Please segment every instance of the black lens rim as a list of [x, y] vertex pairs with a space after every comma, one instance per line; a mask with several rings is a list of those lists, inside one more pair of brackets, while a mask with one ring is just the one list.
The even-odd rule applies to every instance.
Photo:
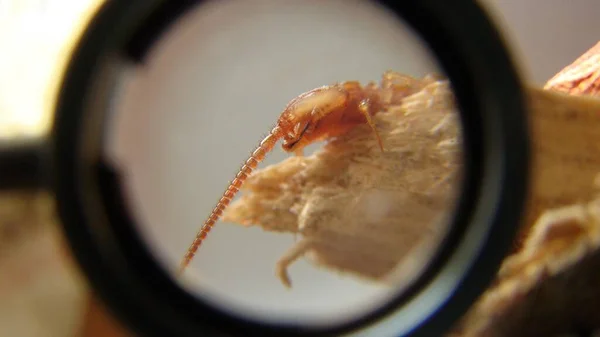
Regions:
[[[362, 319], [344, 326], [330, 329], [313, 329], [300, 326], [255, 324], [218, 310], [193, 298], [173, 282], [154, 260], [142, 239], [135, 232], [134, 220], [124, 207], [118, 174], [102, 160], [99, 153], [91, 148], [100, 141], [86, 129], [84, 117], [90, 118], [89, 100], [94, 82], [117, 50], [137, 62], [142, 62], [145, 51], [163, 30], [148, 30], [160, 23], [169, 23], [200, 1], [110, 1], [105, 3], [88, 27], [72, 56], [58, 100], [51, 140], [54, 190], [57, 198], [57, 207], [66, 236], [77, 260], [95, 289], [118, 317], [143, 335], [193, 335], [296, 336], [342, 334], [373, 322], [435, 280], [435, 268], [444, 267], [456, 250], [466, 245], [464, 235], [488, 228], [479, 247], [469, 247], [479, 253], [465, 270], [459, 286], [440, 308], [412, 331], [414, 336], [440, 335], [463, 314], [492, 280], [517, 231], [527, 192], [529, 147], [523, 90], [515, 69], [498, 33], [479, 7], [471, 1], [463, 0], [450, 2], [431, 0], [412, 2], [381, 1], [385, 5], [413, 27], [430, 45], [453, 83], [463, 119], [466, 152], [465, 179], [453, 230], [445, 250], [440, 251], [429, 270], [409, 292]], [[387, 320], [385, 324], [393, 327], [393, 321]]]

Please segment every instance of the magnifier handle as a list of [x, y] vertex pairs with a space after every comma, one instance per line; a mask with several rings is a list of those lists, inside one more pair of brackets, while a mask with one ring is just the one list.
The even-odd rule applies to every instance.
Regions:
[[0, 135], [0, 190], [33, 190], [42, 188], [44, 183], [43, 172], [42, 167], [44, 151], [44, 142], [42, 137], [33, 137], [21, 136], [7, 137]]

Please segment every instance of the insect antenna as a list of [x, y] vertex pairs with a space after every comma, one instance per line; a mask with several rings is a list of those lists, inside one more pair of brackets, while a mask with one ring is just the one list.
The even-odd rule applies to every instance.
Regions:
[[277, 142], [282, 136], [282, 132], [280, 127], [276, 126], [271, 131], [262, 141], [242, 166], [235, 177], [230, 183], [228, 187], [209, 216], [205, 221], [202, 227], [197, 233], [195, 238], [182, 259], [179, 272], [182, 273], [189, 264], [202, 243], [216, 223], [248, 177], [261, 161], [265, 158], [266, 154], [272, 150]]

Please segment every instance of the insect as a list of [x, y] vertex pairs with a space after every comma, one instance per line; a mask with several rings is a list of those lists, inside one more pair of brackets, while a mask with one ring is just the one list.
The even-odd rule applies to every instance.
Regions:
[[250, 174], [274, 147], [278, 141], [282, 139], [282, 148], [287, 152], [302, 156], [304, 148], [314, 142], [320, 141], [341, 135], [347, 132], [355, 126], [367, 123], [373, 130], [379, 146], [383, 152], [383, 144], [371, 117], [381, 111], [385, 111], [388, 106], [399, 99], [408, 95], [411, 90], [407, 85], [406, 76], [392, 71], [388, 71], [383, 74], [379, 87], [374, 81], [363, 86], [357, 81], [346, 81], [316, 88], [300, 95], [289, 102], [281, 114], [275, 126], [244, 163], [235, 177], [231, 182], [197, 234], [182, 260], [180, 267], [180, 273], [188, 266], [200, 246]]

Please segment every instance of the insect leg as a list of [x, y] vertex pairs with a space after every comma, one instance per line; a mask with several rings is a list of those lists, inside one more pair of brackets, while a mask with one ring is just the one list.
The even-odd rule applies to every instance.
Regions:
[[362, 100], [359, 105], [359, 109], [361, 113], [366, 117], [367, 122], [374, 132], [376, 136], [379, 146], [382, 152], [384, 151], [383, 147], [383, 143], [381, 138], [372, 119], [369, 111], [370, 105], [368, 101], [369, 100]]
[[276, 273], [278, 277], [281, 281], [287, 288], [291, 288], [291, 281], [288, 272], [288, 267], [306, 253], [312, 249], [317, 245], [317, 241], [308, 238], [304, 238], [289, 249], [279, 260], [276, 265]]

